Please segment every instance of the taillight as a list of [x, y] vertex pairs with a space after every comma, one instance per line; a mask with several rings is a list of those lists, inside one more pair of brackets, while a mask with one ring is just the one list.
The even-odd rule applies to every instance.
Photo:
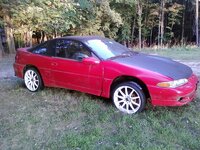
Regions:
[[15, 57], [15, 62], [18, 58], [18, 54], [16, 54]]
[[15, 57], [15, 61], [18, 61], [20, 56], [19, 57], [20, 54], [19, 53], [21, 52], [17, 51]]

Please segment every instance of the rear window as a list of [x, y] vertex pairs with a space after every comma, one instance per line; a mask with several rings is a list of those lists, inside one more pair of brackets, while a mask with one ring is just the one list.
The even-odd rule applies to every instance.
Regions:
[[28, 51], [34, 53], [34, 54], [47, 55], [47, 51], [48, 43], [46, 42], [41, 44], [40, 44], [32, 48], [28, 49]]

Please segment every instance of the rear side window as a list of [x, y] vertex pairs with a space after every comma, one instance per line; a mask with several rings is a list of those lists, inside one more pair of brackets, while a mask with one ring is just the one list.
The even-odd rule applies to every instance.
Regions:
[[48, 46], [47, 42], [42, 44], [38, 46], [37, 46], [31, 50], [33, 52], [31, 53], [43, 55], [47, 55], [47, 46]]
[[69, 45], [69, 41], [67, 40], [57, 40], [56, 45], [55, 52], [57, 57], [66, 58], [67, 56], [66, 57], [67, 53], [67, 50]]

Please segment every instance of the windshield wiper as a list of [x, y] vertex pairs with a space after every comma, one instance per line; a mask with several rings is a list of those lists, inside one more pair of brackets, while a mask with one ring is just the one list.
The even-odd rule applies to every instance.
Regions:
[[126, 51], [122, 53], [119, 55], [118, 55], [108, 58], [108, 60], [112, 60], [116, 58], [118, 58], [122, 57], [120, 58], [124, 57], [128, 57], [139, 54], [138, 52], [133, 51], [129, 50], [131, 51]]
[[126, 51], [121, 54], [124, 54], [135, 55], [139, 53], [131, 50], [128, 51]]
[[107, 59], [112, 60], [116, 58], [129, 57], [132, 55], [128, 54], [119, 54], [121, 55], [117, 55], [109, 58]]

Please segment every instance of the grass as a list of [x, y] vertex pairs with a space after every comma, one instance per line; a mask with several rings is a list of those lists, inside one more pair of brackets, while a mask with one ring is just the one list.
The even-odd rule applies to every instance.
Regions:
[[150, 54], [154, 54], [164, 56], [166, 56], [176, 60], [189, 61], [199, 61], [200, 56], [200, 52], [199, 48], [191, 47], [172, 47], [174, 48], [166, 49], [159, 50], [153, 49], [143, 49], [142, 52]]
[[23, 85], [23, 81], [16, 78], [9, 78], [4, 80], [0, 79], [0, 149], [14, 149], [18, 150], [25, 149], [73, 149], [82, 150], [95, 149], [109, 150], [113, 149], [126, 150], [130, 149], [135, 150], [145, 149], [152, 150], [162, 150], [181, 149], [185, 150], [192, 149], [200, 149], [200, 115], [199, 111], [200, 105], [200, 88], [198, 91], [198, 95], [196, 99], [188, 105], [181, 107], [159, 107], [153, 108], [150, 104], [144, 112], [134, 115], [126, 115], [120, 112], [115, 108], [110, 100], [70, 90], [53, 88], [46, 88], [42, 91], [35, 93], [29, 92]]

